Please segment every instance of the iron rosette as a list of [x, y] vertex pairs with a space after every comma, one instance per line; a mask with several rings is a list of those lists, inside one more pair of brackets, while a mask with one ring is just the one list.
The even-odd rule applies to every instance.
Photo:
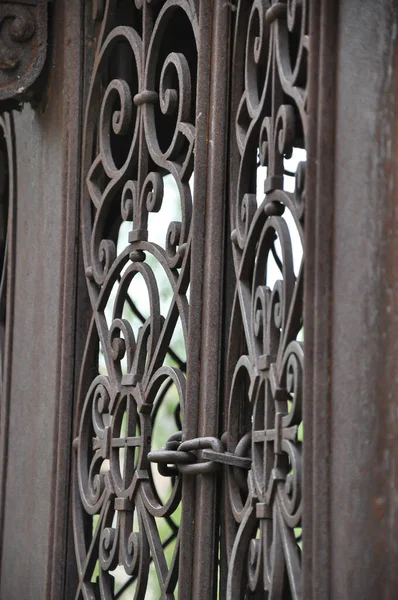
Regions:
[[303, 299], [306, 142], [307, 132], [306, 99], [308, 48], [308, 7], [306, 1], [270, 2], [266, 0], [240, 0], [236, 14], [233, 61], [232, 104], [233, 126], [231, 152], [231, 199], [232, 241], [236, 283], [228, 350], [228, 370], [230, 377], [226, 442], [228, 452], [251, 457], [252, 465], [248, 473], [229, 466], [227, 481], [226, 529], [228, 557], [227, 600], [265, 596], [270, 599], [301, 598], [302, 441], [303, 333]]
[[38, 94], [37, 81], [43, 69], [47, 54], [47, 42], [48, 0], [8, 0], [0, 3], [0, 103], [3, 109], [9, 110], [17, 107], [23, 102], [33, 100]]
[[[148, 459], [166, 396], [173, 388], [175, 397], [175, 431], [181, 431], [184, 421], [186, 377], [186, 361], [172, 348], [177, 326], [181, 330], [183, 353], [185, 357], [188, 335], [188, 292], [190, 280], [190, 257], [194, 154], [198, 19], [195, 2], [188, 0], [147, 1], [143, 0], [93, 2], [97, 43], [87, 96], [82, 167], [81, 215], [84, 265], [92, 315], [88, 330], [79, 386], [75, 447], [74, 533], [79, 582], [76, 598], [117, 599], [129, 585], [134, 598], [144, 598], [153, 569], [161, 597], [172, 598], [177, 584], [179, 547], [178, 520], [174, 516], [180, 504], [182, 483], [179, 474], [172, 475], [170, 490], [165, 494]], [[170, 218], [166, 188], [171, 180], [178, 206], [178, 218]], [[161, 239], [153, 235], [152, 218], [161, 215]], [[139, 289], [144, 308], [139, 310], [133, 300], [134, 289]], [[163, 536], [159, 525], [161, 518], [167, 523], [169, 534]], [[185, 33], [182, 39], [172, 33], [182, 27]], [[165, 560], [168, 546], [173, 547], [170, 560]]]

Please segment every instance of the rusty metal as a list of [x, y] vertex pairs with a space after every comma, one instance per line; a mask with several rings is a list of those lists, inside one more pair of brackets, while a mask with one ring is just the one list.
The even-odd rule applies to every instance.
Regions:
[[[161, 474], [167, 476], [174, 475], [178, 472], [191, 475], [199, 475], [217, 471], [221, 465], [227, 465], [247, 469], [251, 468], [252, 462], [250, 458], [246, 458], [235, 453], [230, 453], [225, 451], [222, 440], [212, 437], [208, 437], [196, 438], [192, 440], [181, 441], [182, 437], [181, 432], [172, 435], [160, 451], [153, 451], [148, 453], [148, 459], [152, 462], [158, 464], [158, 469]], [[192, 452], [200, 450], [200, 458]], [[165, 470], [164, 465], [168, 465]]]
[[[204, 130], [205, 120], [197, 127], [199, 104], [196, 91], [199, 79], [198, 54], [200, 19], [195, 1], [185, 0], [154, 3], [135, 1], [124, 8], [109, 0], [102, 4], [94, 3], [92, 16], [97, 42], [94, 61], [89, 77], [84, 124], [81, 210], [85, 272], [92, 313], [81, 372], [75, 441], [76, 485], [74, 504], [74, 532], [79, 581], [76, 597], [116, 598], [120, 592], [115, 587], [113, 571], [119, 564], [128, 580], [123, 587], [134, 586], [135, 598], [144, 598], [147, 589], [150, 566], [153, 562], [162, 597], [172, 597], [177, 584], [181, 538], [175, 513], [181, 501], [182, 479], [178, 473], [173, 477], [166, 500], [162, 499], [148, 458], [154, 429], [170, 385], [178, 396], [178, 409], [175, 413], [175, 429], [186, 431], [186, 372], [194, 362], [192, 351], [186, 361], [170, 346], [177, 323], [181, 324], [185, 354], [192, 326], [189, 322], [188, 286], [195, 296], [196, 282], [191, 283], [192, 253], [192, 174], [200, 152], [197, 130]], [[164, 223], [164, 244], [154, 242], [150, 225], [151, 215], [164, 211], [166, 175], [171, 176], [176, 185], [181, 218]], [[148, 297], [147, 316], [140, 315], [129, 295], [130, 284], [141, 276]], [[166, 312], [162, 313], [159, 285], [155, 275], [160, 269], [172, 292]], [[122, 249], [116, 248], [121, 223], [130, 223], [128, 241]], [[123, 315], [128, 306], [142, 323], [137, 328]], [[191, 501], [183, 509], [182, 520], [191, 523]], [[168, 523], [170, 534], [165, 537], [159, 526], [160, 517]], [[194, 182], [195, 205], [200, 205], [200, 182]], [[174, 544], [172, 563], [167, 565], [165, 551]], [[106, 365], [100, 374], [98, 362], [99, 346]], [[111, 306], [112, 322], [107, 324], [105, 312]], [[191, 493], [187, 484], [183, 493]], [[116, 294], [111, 295], [116, 282]], [[170, 366], [170, 357], [176, 366]]]
[[[295, 264], [295, 254], [303, 254], [304, 241], [305, 189], [305, 153], [292, 174], [285, 162], [307, 146], [306, 94], [308, 50], [308, 3], [248, 2], [241, 0], [237, 7], [233, 53], [230, 211], [236, 284], [229, 339], [229, 395], [227, 413], [227, 449], [232, 453], [243, 436], [251, 432], [251, 453], [252, 465], [243, 490], [231, 468], [228, 473], [225, 529], [228, 555], [226, 594], [227, 600], [237, 600], [251, 594], [268, 595], [273, 598], [302, 598], [301, 550], [302, 486], [302, 453], [299, 427], [302, 421], [304, 355], [301, 333], [303, 326], [303, 259]], [[293, 175], [292, 188], [286, 190], [288, 178]]]
[[[320, 559], [328, 567], [327, 580], [322, 582], [328, 598], [372, 598], [380, 596], [393, 600], [398, 586], [397, 505], [398, 478], [397, 474], [398, 438], [396, 434], [397, 386], [397, 303], [398, 263], [397, 259], [398, 193], [398, 78], [397, 2], [380, 3], [377, 22], [367, 21], [373, 6], [369, 0], [364, 2], [341, 0], [338, 9], [338, 18], [334, 15], [332, 31], [322, 33], [321, 60], [325, 80], [328, 69], [328, 87], [320, 84], [321, 93], [318, 111], [325, 134], [318, 132], [316, 161], [314, 165], [318, 186], [325, 180], [326, 195], [314, 216], [316, 236], [312, 250], [315, 267], [313, 308], [316, 312], [314, 382], [313, 396], [316, 461], [321, 455], [320, 471], [325, 467], [328, 486], [322, 489], [329, 511], [326, 516], [318, 500], [319, 494], [313, 497], [317, 519], [313, 526], [314, 545], [312, 555], [317, 556], [328, 521], [330, 534], [325, 555], [323, 549]], [[312, 479], [318, 492], [323, 481], [314, 460]], [[321, 343], [321, 324], [327, 321], [328, 351]], [[317, 584], [313, 581], [311, 598], [320, 597]], [[328, 322], [320, 309], [321, 298], [328, 309]], [[333, 60], [327, 50], [337, 38]], [[330, 79], [330, 61], [335, 67], [336, 78]], [[323, 430], [328, 434], [325, 442], [320, 440]], [[324, 409], [325, 415], [319, 424], [318, 419]], [[315, 559], [313, 569], [320, 567]]]
[[[303, 414], [305, 425], [305, 443], [303, 449], [303, 514], [305, 551], [303, 555], [303, 597], [309, 600], [338, 598], [340, 594], [333, 595], [331, 574], [333, 570], [330, 550], [332, 534], [330, 523], [331, 458], [330, 453], [331, 407], [330, 401], [332, 356], [331, 349], [333, 291], [332, 263], [333, 243], [333, 217], [335, 209], [334, 187], [335, 171], [335, 130], [336, 92], [338, 85], [337, 47], [339, 3], [331, 3], [327, 0], [310, 3], [310, 26], [311, 48], [308, 69], [308, 155], [306, 179], [306, 271], [304, 297], [305, 343], [305, 366], [304, 379], [305, 399]], [[336, 577], [340, 579], [341, 569], [336, 569]], [[346, 302], [346, 294], [340, 300]], [[340, 354], [338, 346], [335, 351]]]
[[179, 443], [177, 448], [173, 451], [168, 450], [168, 443], [163, 447], [161, 451], [150, 452], [147, 457], [151, 462], [171, 464], [181, 473], [189, 475], [201, 475], [214, 472], [218, 470], [220, 465], [217, 462], [209, 460], [200, 460], [192, 451], [210, 449], [219, 454], [223, 452], [223, 446], [221, 441], [213, 437], [201, 437], [188, 440]]
[[43, 69], [47, 53], [47, 25], [48, 17], [47, 10], [48, 0], [9, 0], [0, 4], [0, 107], [17, 107], [20, 103], [34, 99], [35, 94], [35, 84]]
[[[151, 573], [159, 583], [158, 598], [190, 600], [289, 598], [334, 600], [396, 598], [398, 457], [396, 372], [398, 272], [398, 122], [397, 3], [389, 0], [376, 6], [371, 0], [308, 1], [234, 0], [59, 0], [51, 5], [51, 83], [40, 111], [28, 105], [15, 118], [17, 152], [10, 115], [0, 118], [0, 176], [6, 174], [0, 196], [0, 227], [7, 221], [9, 245], [0, 260], [8, 279], [0, 294], [1, 367], [0, 466], [0, 598], [33, 600], [148, 598]], [[164, 190], [168, 176], [177, 182], [186, 213], [163, 220], [163, 239], [154, 241], [150, 223], [168, 201]], [[170, 413], [173, 425], [158, 444], [154, 430], [164, 427], [163, 409], [173, 389], [182, 404]], [[162, 307], [157, 279], [150, 274], [160, 264], [170, 283], [170, 312]], [[10, 44], [30, 44], [33, 27], [27, 21], [11, 33]], [[150, 298], [144, 307], [126, 280], [133, 273], [131, 283], [146, 279]], [[171, 332], [176, 314], [185, 328], [183, 346], [173, 345]], [[118, 236], [123, 220], [130, 224], [130, 242]], [[77, 207], [80, 200], [83, 258], [80, 252]], [[13, 67], [12, 57], [3, 54], [3, 68]], [[150, 388], [152, 371], [160, 387]], [[196, 180], [186, 189], [191, 170]]]
[[[248, 593], [269, 592], [274, 598], [301, 598], [301, 443], [298, 432], [301, 423], [303, 356], [300, 334], [302, 327], [303, 260], [295, 270], [291, 227], [295, 229], [302, 254], [305, 187], [305, 161], [293, 173], [285, 163], [296, 148], [306, 148], [306, 78], [308, 43], [307, 3], [292, 5], [246, 1], [217, 7], [189, 0], [135, 3], [131, 13], [110, 1], [95, 6], [92, 15], [97, 45], [89, 77], [84, 125], [81, 207], [85, 272], [92, 313], [81, 372], [75, 441], [74, 532], [79, 581], [76, 597], [117, 598], [113, 570], [121, 565], [138, 599], [146, 594], [150, 565], [153, 561], [162, 597], [173, 597], [178, 582], [180, 596], [204, 600], [225, 589], [228, 600], [237, 599]], [[225, 138], [228, 125], [225, 101], [230, 77], [220, 58], [228, 56], [228, 35], [235, 39], [231, 65], [230, 211], [232, 252], [225, 246], [227, 198], [223, 187], [220, 202], [212, 204], [228, 166]], [[166, 175], [170, 174], [178, 187], [181, 221], [164, 222], [164, 246], [153, 242], [149, 218], [164, 208]], [[170, 385], [178, 392], [179, 404], [175, 422], [176, 430], [160, 450], [153, 449], [153, 431]], [[217, 577], [219, 489], [217, 482], [224, 472], [227, 483], [222, 561], [225, 566]], [[218, 391], [223, 358], [220, 344], [222, 327], [230, 323], [225, 406], [213, 399]], [[162, 315], [154, 263], [160, 266], [173, 291], [167, 313]], [[139, 311], [129, 291], [139, 276], [144, 280], [148, 296], [147, 317]], [[181, 321], [188, 360], [180, 358], [170, 346], [177, 321]], [[223, 297], [224, 253], [232, 259], [234, 300], [230, 291]], [[151, 462], [171, 485], [167, 501], [161, 501]], [[214, 15], [212, 77], [209, 91], [209, 36], [212, 11]], [[120, 248], [119, 233], [123, 221], [131, 224], [127, 243]], [[170, 524], [171, 534], [163, 540], [157, 520], [161, 516]], [[213, 128], [218, 110], [224, 130], [207, 133], [207, 119]], [[267, 267], [272, 258], [280, 275], [270, 282]], [[126, 305], [141, 322], [139, 329], [125, 315]], [[165, 561], [165, 547], [175, 544], [170, 567]], [[227, 416], [223, 441], [219, 440], [222, 412]], [[284, 191], [284, 176], [294, 181], [294, 191]], [[181, 527], [173, 516], [182, 500]], [[207, 116], [209, 93], [215, 103]], [[99, 370], [99, 348], [106, 364]], [[266, 176], [262, 184], [258, 182], [257, 172]], [[219, 308], [228, 304], [230, 317]], [[167, 365], [169, 355], [177, 366]]]
[[[80, 0], [51, 3], [51, 43], [49, 56], [51, 89], [45, 89], [47, 102], [38, 109], [27, 103], [21, 112], [13, 112], [12, 146], [12, 168], [14, 188], [14, 218], [11, 238], [13, 249], [10, 286], [7, 293], [11, 295], [6, 317], [12, 346], [5, 371], [8, 382], [6, 402], [2, 401], [0, 422], [0, 510], [2, 514], [0, 537], [0, 597], [11, 599], [21, 596], [27, 600], [46, 599], [58, 600], [64, 596], [65, 581], [73, 587], [76, 570], [73, 560], [66, 561], [70, 484], [70, 448], [75, 360], [79, 361], [76, 349], [76, 290], [78, 222], [77, 217], [79, 158], [80, 150], [79, 127], [80, 77], [75, 77], [81, 65], [79, 28]], [[21, 552], [21, 540], [25, 540], [25, 551]]]

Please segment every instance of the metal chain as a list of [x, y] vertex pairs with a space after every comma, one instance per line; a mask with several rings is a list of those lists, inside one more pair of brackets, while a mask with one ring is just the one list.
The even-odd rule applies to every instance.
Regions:
[[223, 442], [217, 438], [213, 437], [200, 437], [182, 441], [182, 433], [179, 432], [172, 435], [160, 451], [153, 451], [148, 454], [149, 461], [158, 464], [159, 473], [164, 476], [174, 476], [179, 473], [191, 475], [195, 475], [212, 473], [220, 470], [222, 465], [229, 465], [237, 470], [242, 469], [250, 470], [252, 462], [250, 458], [245, 457], [241, 455], [241, 449], [246, 449], [250, 443], [251, 434], [246, 434], [238, 444], [235, 453], [227, 452], [224, 447]]

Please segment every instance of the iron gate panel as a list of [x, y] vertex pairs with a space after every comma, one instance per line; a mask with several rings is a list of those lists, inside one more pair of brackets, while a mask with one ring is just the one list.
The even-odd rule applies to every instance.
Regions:
[[[198, 0], [94, 2], [87, 30], [88, 47], [96, 41], [93, 65], [86, 54], [87, 92], [83, 134], [81, 212], [84, 265], [91, 312], [79, 385], [75, 441], [74, 535], [79, 581], [76, 598], [150, 597], [152, 584], [161, 598], [182, 597], [228, 597], [301, 598], [301, 580], [303, 309], [303, 228], [305, 199], [306, 93], [308, 50], [308, 2], [268, 2], [264, 0], [246, 0], [221, 6]], [[200, 374], [206, 367], [206, 340], [202, 306], [212, 302], [212, 291], [203, 267], [223, 270], [223, 256], [234, 272], [232, 286], [227, 284], [223, 302], [233, 310], [218, 327], [229, 328], [224, 407], [201, 391]], [[219, 168], [230, 173], [228, 204], [221, 196], [221, 211], [230, 213], [231, 242], [210, 234], [205, 225], [206, 213], [215, 203], [205, 184]], [[214, 157], [208, 147], [219, 143], [226, 130], [210, 138], [209, 98], [216, 104], [221, 84], [211, 79], [214, 70], [225, 84], [231, 79], [229, 154]], [[211, 519], [209, 533], [199, 538], [211, 542], [211, 549], [193, 547], [205, 514]], [[210, 433], [200, 423], [200, 414], [210, 409], [219, 414]], [[224, 28], [224, 66], [210, 27], [213, 18], [216, 33]], [[220, 480], [224, 480], [224, 506], [221, 539], [214, 539], [221, 506]], [[219, 239], [214, 258], [205, 260], [206, 243]], [[194, 557], [208, 587], [193, 581]], [[223, 366], [221, 355], [216, 367], [221, 382]], [[229, 63], [229, 39], [233, 48]], [[202, 503], [212, 495], [209, 507]]]
[[[194, 298], [199, 295], [200, 280], [190, 278], [196, 262], [192, 259], [193, 234], [191, 225], [194, 186], [196, 206], [200, 206], [201, 183], [193, 181], [194, 165], [200, 158], [197, 130], [201, 104], [204, 124], [206, 98], [200, 104], [198, 62], [199, 32], [206, 36], [206, 28], [201, 24], [197, 1], [172, 1], [162, 2], [106, 2], [105, 6], [94, 4], [93, 19], [99, 22], [95, 59], [90, 79], [84, 128], [82, 212], [84, 262], [92, 312], [83, 363], [79, 395], [80, 424], [75, 442], [77, 482], [74, 510], [75, 543], [80, 582], [76, 597], [120, 597], [126, 587], [134, 585], [134, 597], [145, 597], [151, 563], [154, 567], [161, 597], [172, 597], [177, 584], [180, 547], [179, 529], [174, 516], [180, 504], [182, 481], [179, 471], [165, 465], [160, 471], [172, 485], [170, 491], [161, 490], [147, 456], [159, 421], [174, 402], [174, 432], [166, 451], [173, 453], [181, 441], [181, 429], [185, 432], [186, 394], [194, 391], [194, 376], [187, 388], [185, 373], [189, 332], [188, 313], [189, 289]], [[121, 564], [124, 580], [116, 592], [113, 571]], [[182, 518], [191, 520], [189, 495]], [[189, 364], [194, 367], [195, 344], [191, 344]], [[138, 297], [130, 297], [130, 291], [138, 279]], [[191, 463], [194, 457], [186, 452], [181, 463]]]
[[303, 264], [307, 119], [306, 115], [308, 40], [308, 4], [304, 2], [241, 2], [238, 7], [235, 25], [232, 86], [230, 211], [236, 284], [229, 339], [229, 391], [226, 429], [227, 451], [252, 458], [248, 475], [230, 467], [227, 478], [226, 536], [229, 553], [226, 598], [235, 599], [246, 597], [301, 598], [302, 437], [303, 351]]
[[[377, 5], [369, 0], [281, 0], [92, 0], [3, 2], [4, 6], [49, 6], [48, 18], [36, 32], [49, 30], [48, 64], [34, 88], [40, 103], [13, 114], [16, 136], [10, 115], [0, 117], [0, 257], [3, 283], [0, 292], [1, 403], [0, 436], [0, 597], [30, 599], [159, 597], [204, 600], [210, 598], [367, 598], [396, 596], [397, 446], [396, 426], [397, 254], [397, 6], [392, 0]], [[12, 43], [25, 65], [30, 50], [37, 51], [30, 27], [9, 17], [1, 30], [7, 42], [19, 27], [28, 44]], [[77, 206], [81, 200], [85, 267], [77, 274], [79, 261]], [[18, 69], [5, 76], [16, 85], [3, 109], [19, 104]], [[79, 165], [81, 146], [82, 95], [86, 106], [83, 164]], [[305, 290], [305, 373], [303, 369], [303, 286]], [[3, 229], [7, 210], [8, 246], [5, 253]], [[67, 527], [74, 516], [75, 549]], [[74, 370], [82, 368], [79, 393]], [[77, 419], [72, 435], [72, 410]]]

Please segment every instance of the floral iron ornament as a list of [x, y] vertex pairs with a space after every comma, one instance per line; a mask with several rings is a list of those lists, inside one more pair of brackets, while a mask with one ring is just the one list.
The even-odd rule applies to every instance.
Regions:
[[[156, 429], [161, 430], [167, 398], [174, 397], [173, 418], [176, 432], [184, 426], [186, 389], [185, 360], [188, 335], [188, 290], [190, 283], [191, 255], [192, 178], [194, 162], [198, 21], [197, 3], [193, 0], [169, 0], [162, 2], [108, 0], [103, 3], [94, 2], [92, 14], [97, 43], [87, 98], [84, 131], [82, 202], [83, 248], [87, 288], [92, 314], [81, 371], [76, 438], [76, 469], [74, 509], [75, 544], [79, 581], [76, 598], [111, 599], [119, 597], [127, 587], [132, 598], [142, 599], [155, 587], [160, 598], [173, 598], [178, 581], [180, 540], [178, 511], [182, 492], [182, 477], [177, 473], [161, 482], [148, 458]], [[132, 300], [137, 284], [144, 302], [140, 313]], [[160, 235], [155, 239], [151, 221], [155, 215], [161, 216]], [[176, 201], [176, 216], [170, 217], [170, 201]], [[103, 359], [102, 368], [93, 358], [99, 351]], [[167, 190], [171, 183], [174, 191], [173, 199]], [[126, 237], [119, 235], [125, 225]], [[177, 328], [179, 344], [175, 345]]]
[[[83, 255], [91, 315], [81, 369], [76, 418], [73, 516], [78, 582], [75, 599], [113, 600], [125, 593], [138, 600], [151, 594], [151, 572], [156, 580], [156, 597], [172, 600], [185, 576], [181, 565], [192, 549], [182, 545], [186, 529], [179, 527], [179, 509], [187, 510], [186, 492], [193, 478], [226, 472], [226, 498], [220, 548], [220, 588], [227, 600], [248, 598], [301, 599], [301, 583], [303, 308], [303, 254], [307, 118], [306, 101], [308, 46], [308, 10], [306, 1], [276, 2], [249, 0], [225, 4], [234, 25], [230, 110], [234, 121], [231, 134], [229, 202], [235, 289], [227, 361], [227, 397], [221, 438], [185, 436], [192, 414], [192, 345], [197, 343], [188, 306], [195, 301], [195, 228], [199, 194], [193, 199], [193, 170], [197, 168], [195, 192], [205, 169], [200, 157], [198, 100], [203, 93], [202, 34], [208, 4], [201, 0], [111, 0], [93, 3], [95, 53], [88, 86], [83, 137], [81, 208]], [[169, 386], [176, 394], [175, 427], [161, 451], [154, 444], [154, 435]], [[150, 224], [155, 213], [161, 213], [169, 200], [164, 189], [171, 178], [178, 193], [178, 217], [170, 219], [163, 211], [162, 242], [154, 239]], [[132, 305], [129, 291], [141, 280], [147, 304], [139, 326], [127, 309]], [[172, 339], [180, 322], [184, 349], [188, 349], [188, 364], [174, 353]], [[171, 291], [165, 311], [156, 273], [160, 270]], [[170, 480], [167, 495], [160, 489], [157, 472]], [[120, 238], [121, 229], [129, 231], [125, 240]], [[170, 533], [161, 532], [165, 521]]]
[[0, 106], [9, 108], [14, 107], [23, 102], [31, 100], [34, 96], [35, 89], [34, 85], [42, 71], [45, 62], [47, 51], [47, 0], [12, 0], [0, 3]]
[[253, 597], [273, 600], [301, 598], [302, 436], [303, 326], [303, 266], [306, 146], [307, 130], [306, 99], [308, 48], [308, 8], [306, 0], [271, 2], [267, 0], [240, 0], [237, 11], [234, 46], [233, 109], [235, 124], [231, 153], [232, 167], [231, 195], [232, 239], [236, 280], [236, 286], [229, 344], [229, 371], [231, 375], [227, 429], [228, 451], [251, 457], [252, 464], [247, 476], [235, 468], [229, 468], [226, 527], [229, 556], [227, 583], [227, 600]]

